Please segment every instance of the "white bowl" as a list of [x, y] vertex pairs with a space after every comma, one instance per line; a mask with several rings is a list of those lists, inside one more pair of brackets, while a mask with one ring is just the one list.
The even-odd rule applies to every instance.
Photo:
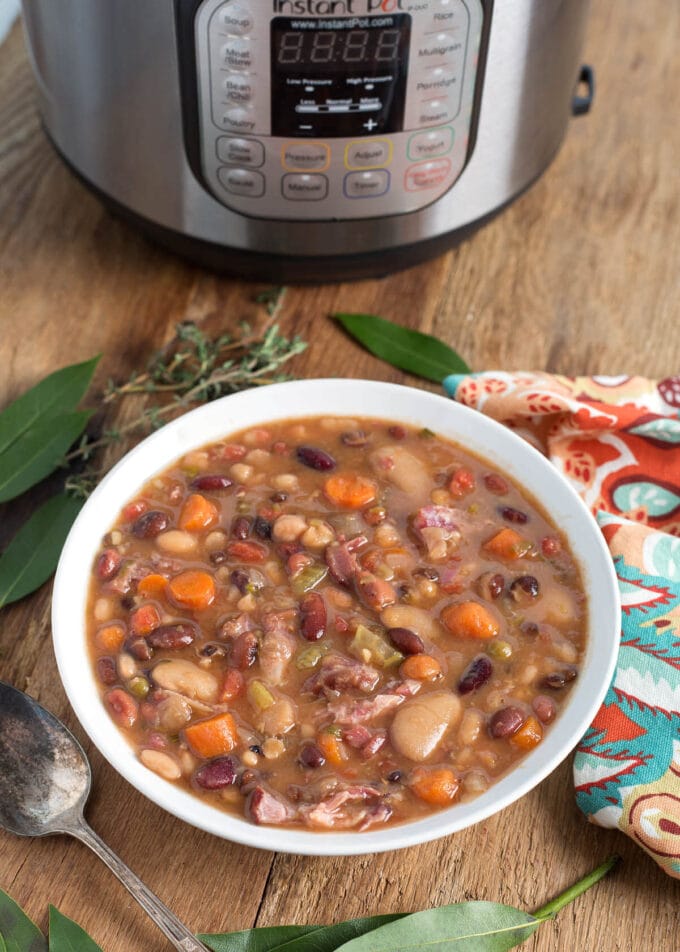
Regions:
[[[54, 647], [60, 674], [70, 701], [84, 729], [109, 763], [145, 796], [179, 818], [213, 834], [251, 846], [307, 855], [352, 855], [404, 848], [453, 833], [491, 816], [528, 792], [550, 773], [576, 745], [601, 704], [613, 674], [618, 647], [620, 622], [619, 595], [612, 560], [597, 525], [582, 501], [546, 459], [510, 431], [477, 412], [430, 392], [384, 383], [347, 379], [323, 379], [278, 384], [226, 397], [192, 411], [145, 439], [106, 476], [80, 512], [64, 546], [55, 580], [52, 613]], [[587, 650], [581, 673], [570, 694], [568, 704], [539, 746], [481, 796], [414, 822], [365, 832], [321, 833], [259, 826], [216, 809], [144, 768], [102, 704], [86, 647], [85, 612], [93, 562], [118, 512], [146, 481], [189, 451], [243, 429], [271, 421], [312, 415], [368, 416], [424, 426], [483, 457], [518, 482], [543, 507], [566, 536], [582, 571], [588, 600]]]

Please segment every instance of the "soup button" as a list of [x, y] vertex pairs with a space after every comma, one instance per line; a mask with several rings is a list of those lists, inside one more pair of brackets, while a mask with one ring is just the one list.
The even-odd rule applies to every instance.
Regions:
[[438, 188], [445, 184], [450, 177], [452, 165], [449, 159], [445, 158], [426, 162], [422, 162], [412, 166], [407, 171], [405, 177], [405, 189], [411, 192]]

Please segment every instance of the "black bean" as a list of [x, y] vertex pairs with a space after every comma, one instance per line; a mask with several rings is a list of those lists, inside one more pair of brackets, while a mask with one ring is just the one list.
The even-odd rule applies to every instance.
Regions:
[[253, 529], [255, 535], [264, 540], [268, 540], [272, 538], [272, 523], [263, 517], [258, 515], [255, 519]]
[[335, 459], [325, 451], [316, 447], [306, 446], [299, 446], [296, 451], [297, 459], [304, 465], [312, 469], [319, 471], [328, 471], [334, 469], [336, 465]]
[[535, 622], [530, 621], [526, 621], [521, 624], [520, 629], [523, 634], [529, 637], [533, 638], [537, 637], [540, 631], [539, 625]]
[[134, 596], [127, 594], [120, 598], [121, 607], [130, 612], [135, 607], [136, 603]]
[[204, 789], [211, 790], [221, 789], [234, 784], [237, 777], [238, 762], [233, 757], [225, 756], [211, 761], [200, 767], [194, 774], [193, 778], [196, 784]]
[[509, 737], [519, 730], [525, 720], [525, 714], [518, 708], [509, 706], [496, 711], [492, 716], [489, 725], [489, 731], [492, 737], [497, 738], [504, 738]]
[[505, 577], [500, 573], [485, 573], [477, 579], [476, 586], [477, 590], [482, 597], [490, 601], [497, 600], [503, 593], [505, 586]]
[[254, 744], [249, 747], [250, 751], [258, 755], [259, 756], [263, 756], [263, 748], [256, 744]]
[[209, 557], [212, 564], [219, 566], [228, 560], [228, 556], [225, 550], [219, 550], [218, 551], [212, 552]]
[[425, 648], [423, 641], [416, 633], [409, 629], [402, 627], [396, 627], [388, 630], [387, 634], [396, 649], [406, 655], [415, 655], [424, 652]]
[[248, 573], [241, 569], [237, 569], [232, 571], [230, 578], [231, 583], [237, 588], [242, 595], [246, 595], [249, 584], [249, 577]]
[[522, 603], [527, 603], [539, 596], [540, 592], [540, 586], [538, 580], [533, 575], [526, 575], [515, 578], [510, 585], [510, 592], [515, 602]]
[[288, 494], [284, 492], [276, 492], [270, 495], [270, 501], [276, 503], [280, 503], [285, 502], [288, 498]]
[[312, 769], [316, 769], [325, 765], [325, 758], [321, 750], [314, 744], [306, 744], [300, 749], [299, 761], [302, 766]]
[[387, 775], [387, 781], [395, 783], [400, 781], [402, 777], [402, 772], [399, 770], [395, 770]]
[[132, 533], [139, 538], [154, 538], [167, 529], [170, 523], [168, 515], [160, 511], [155, 510], [151, 510], [140, 516], [134, 523], [132, 527]]
[[504, 520], [511, 523], [522, 525], [527, 523], [529, 518], [526, 513], [512, 507], [506, 506], [498, 508], [499, 513]]
[[229, 489], [234, 483], [226, 475], [215, 475], [204, 475], [196, 477], [191, 483], [191, 488], [201, 492], [212, 492]]
[[576, 679], [578, 673], [576, 668], [572, 667], [568, 667], [558, 671], [553, 672], [544, 677], [541, 683], [544, 687], [554, 690], [558, 690], [564, 688], [567, 684]]
[[493, 666], [489, 658], [485, 655], [480, 655], [474, 659], [468, 666], [461, 677], [458, 683], [458, 692], [462, 695], [469, 694], [483, 686], [490, 678], [493, 672]]

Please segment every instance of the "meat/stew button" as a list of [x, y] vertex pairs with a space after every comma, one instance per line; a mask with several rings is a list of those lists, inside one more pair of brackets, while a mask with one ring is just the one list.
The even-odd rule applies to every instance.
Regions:
[[405, 189], [410, 192], [438, 188], [445, 184], [450, 177], [452, 165], [448, 158], [418, 163], [407, 169], [405, 176]]

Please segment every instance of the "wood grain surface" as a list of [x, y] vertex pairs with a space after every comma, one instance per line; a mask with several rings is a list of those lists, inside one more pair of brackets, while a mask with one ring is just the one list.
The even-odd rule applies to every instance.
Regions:
[[[533, 189], [471, 240], [438, 260], [379, 281], [287, 290], [280, 317], [284, 330], [301, 334], [311, 345], [293, 369], [298, 376], [344, 375], [406, 380], [353, 345], [326, 317], [336, 310], [373, 312], [438, 335], [458, 349], [475, 368], [538, 368], [567, 373], [637, 373], [659, 377], [678, 372], [680, 365], [680, 123], [676, 120], [680, 83], [680, 5], [666, 0], [598, 0], [593, 10], [585, 59], [597, 67], [599, 95], [591, 116], [574, 121], [559, 157]], [[70, 710], [58, 677], [50, 641], [50, 586], [0, 615], [0, 676], [35, 696], [69, 724], [88, 749], [96, 782], [87, 815], [93, 826], [135, 871], [196, 931], [227, 930], [266, 924], [325, 922], [377, 912], [407, 911], [473, 898], [510, 902], [530, 911], [615, 851], [625, 858], [618, 871], [525, 944], [531, 951], [672, 952], [680, 947], [677, 913], [680, 888], [623, 835], [589, 826], [574, 805], [570, 759], [522, 801], [474, 828], [419, 848], [389, 854], [345, 859], [301, 858], [240, 847], [197, 831], [154, 807], [120, 778], [87, 741]], [[0, 407], [57, 366], [103, 353], [94, 391], [110, 376], [123, 379], [171, 336], [174, 323], [188, 317], [212, 329], [233, 327], [243, 318], [258, 320], [257, 287], [206, 273], [154, 248], [107, 214], [61, 165], [40, 130], [30, 72], [18, 26], [0, 49]], [[165, 952], [166, 944], [117, 882], [81, 844], [61, 837], [28, 841], [0, 833], [0, 884], [45, 928], [49, 901], [80, 922], [107, 952]], [[6, 539], [36, 500], [36, 495], [0, 510], [1, 535]]]

